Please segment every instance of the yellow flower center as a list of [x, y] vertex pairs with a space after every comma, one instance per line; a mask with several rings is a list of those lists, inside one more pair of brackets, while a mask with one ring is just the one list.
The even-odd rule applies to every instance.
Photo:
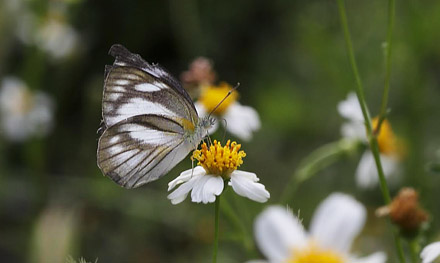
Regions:
[[[199, 100], [202, 104], [207, 110], [207, 112], [211, 112], [228, 93], [233, 87], [223, 81], [219, 86], [205, 86], [202, 88]], [[238, 97], [238, 93], [236, 92], [231, 93], [229, 97], [222, 102], [218, 107], [214, 113], [218, 115], [222, 115], [230, 105], [236, 101]]]
[[336, 252], [331, 250], [325, 250], [318, 247], [314, 245], [312, 245], [304, 249], [298, 250], [294, 250], [294, 256], [285, 263], [344, 263], [345, 261], [343, 256]]
[[242, 149], [240, 152], [241, 145], [236, 143], [235, 141], [231, 143], [229, 139], [226, 144], [226, 145], [222, 147], [220, 142], [215, 141], [214, 139], [214, 143], [208, 147], [205, 142], [201, 145], [201, 149], [193, 152], [192, 158], [198, 160], [198, 165], [202, 166], [208, 174], [221, 176], [225, 179], [229, 179], [231, 173], [239, 167], [243, 162], [242, 158], [246, 156], [246, 154]]
[[[395, 135], [388, 120], [384, 120], [381, 125], [379, 133], [377, 137], [380, 152], [387, 155], [394, 155], [398, 157], [403, 156], [405, 151], [402, 143]], [[373, 130], [376, 130], [379, 120], [378, 116], [372, 119]]]

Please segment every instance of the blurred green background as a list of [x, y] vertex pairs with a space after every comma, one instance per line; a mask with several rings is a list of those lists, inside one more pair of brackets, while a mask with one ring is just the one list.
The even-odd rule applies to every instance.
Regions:
[[[151, 62], [158, 62], [177, 77], [195, 57], [206, 56], [214, 61], [219, 80], [231, 83], [240, 82], [240, 103], [254, 107], [259, 112], [262, 126], [251, 142], [242, 144], [247, 156], [241, 169], [255, 172], [272, 195], [269, 203], [276, 204], [300, 161], [321, 145], [341, 139], [340, 127], [343, 122], [335, 107], [354, 87], [355, 82], [349, 65], [335, 1], [250, 1], [175, 0], [163, 1], [68, 0], [62, 1], [18, 0], [2, 0], [0, 4], [0, 78], [14, 76], [24, 82], [32, 92], [41, 91], [53, 98], [54, 117], [51, 131], [45, 136], [33, 136], [18, 142], [0, 135], [0, 262], [64, 262], [68, 255], [106, 262], [210, 262], [213, 234], [214, 206], [185, 202], [174, 207], [167, 198], [167, 183], [192, 165], [188, 158], [159, 180], [137, 189], [125, 190], [102, 175], [96, 164], [97, 132], [100, 123], [104, 65], [114, 63], [107, 53], [112, 44], [119, 43]], [[397, 135], [407, 141], [408, 153], [401, 176], [401, 183], [391, 189], [393, 197], [401, 186], [412, 186], [420, 192], [421, 202], [431, 215], [431, 226], [425, 234], [427, 241], [439, 239], [439, 175], [427, 169], [429, 163], [440, 161], [437, 153], [440, 148], [440, 1], [397, 1], [392, 66], [389, 119]], [[348, 154], [301, 185], [288, 202], [293, 211], [299, 211], [307, 227], [315, 208], [327, 195], [335, 191], [350, 193], [368, 207], [369, 215], [367, 225], [355, 244], [354, 251], [364, 254], [385, 249], [392, 263], [395, 257], [391, 234], [385, 219], [374, 218], [374, 210], [384, 204], [379, 189], [361, 190], [354, 183], [354, 173], [362, 151]], [[347, 3], [347, 14], [368, 104], [373, 115], [378, 114], [384, 80], [384, 43], [387, 21], [387, 1], [351, 1]], [[263, 258], [252, 243], [253, 219], [267, 204], [257, 204], [228, 191], [225, 198], [233, 212], [240, 220], [238, 226], [221, 214], [219, 262], [241, 262], [254, 258]], [[47, 40], [53, 35], [42, 29], [47, 21], [56, 21], [64, 29], [51, 41]], [[221, 138], [224, 131], [220, 130], [214, 137]]]

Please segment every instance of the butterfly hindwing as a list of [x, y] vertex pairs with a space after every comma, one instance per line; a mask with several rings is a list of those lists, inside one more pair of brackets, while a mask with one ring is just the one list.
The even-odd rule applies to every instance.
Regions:
[[177, 122], [164, 116], [156, 115], [139, 115], [120, 122], [105, 130], [100, 139], [98, 145], [98, 166], [102, 169], [103, 173], [111, 178], [117, 183], [126, 188], [133, 188], [157, 179], [166, 173], [186, 156], [191, 149], [193, 147], [185, 141], [183, 135], [184, 131], [182, 126]]

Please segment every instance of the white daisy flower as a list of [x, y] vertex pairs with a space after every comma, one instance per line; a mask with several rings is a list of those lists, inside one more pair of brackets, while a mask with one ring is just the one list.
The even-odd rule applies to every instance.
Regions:
[[[215, 117], [218, 119], [208, 132], [211, 133], [215, 132], [218, 127], [218, 123], [225, 119], [226, 130], [232, 134], [243, 140], [248, 141], [252, 138], [252, 133], [260, 129], [261, 125], [258, 113], [254, 108], [242, 105], [237, 101], [238, 93], [235, 91], [224, 101], [217, 108], [214, 113]], [[195, 104], [199, 116], [203, 117], [210, 113], [226, 95], [232, 88], [228, 83], [222, 83], [218, 86], [203, 86], [201, 92], [199, 99]]]
[[197, 160], [200, 166], [184, 171], [174, 180], [169, 183], [168, 191], [173, 190], [177, 185], [181, 185], [168, 196], [173, 204], [177, 204], [185, 200], [190, 191], [192, 202], [208, 204], [214, 202], [217, 196], [221, 194], [224, 188], [224, 183], [227, 182], [237, 194], [262, 203], [267, 201], [270, 195], [263, 184], [258, 183], [259, 179], [256, 174], [236, 169], [243, 163], [242, 158], [246, 155], [244, 151], [240, 151], [241, 145], [228, 141], [223, 148], [219, 142], [215, 141], [209, 148], [204, 142], [202, 145], [202, 149], [194, 151], [193, 158]]
[[79, 230], [80, 215], [77, 209], [73, 208], [66, 208], [58, 206], [50, 206], [42, 211], [34, 226], [33, 234], [31, 240], [32, 250], [30, 250], [30, 258], [32, 258], [34, 262], [66, 262], [66, 255], [72, 252], [77, 240], [77, 234]]
[[46, 52], [53, 57], [57, 59], [66, 57], [73, 53], [79, 42], [79, 35], [75, 29], [68, 23], [66, 14], [68, 10], [67, 2], [56, 2], [49, 4], [47, 13], [41, 16], [40, 14], [33, 12], [26, 1], [15, 1], [7, 0], [6, 5], [7, 11], [9, 15], [15, 19], [15, 33], [20, 40], [27, 45], [35, 45], [42, 50]]
[[361, 108], [359, 104], [358, 99], [355, 93], [351, 92], [348, 95], [346, 100], [339, 102], [337, 107], [339, 114], [343, 117], [348, 120], [348, 121], [341, 126], [341, 133], [343, 137], [351, 139], [359, 140], [367, 143], [367, 138], [366, 131], [364, 123], [364, 119]]
[[340, 193], [334, 193], [324, 200], [317, 209], [312, 219], [309, 232], [305, 231], [300, 219], [293, 215], [292, 212], [280, 206], [271, 206], [262, 212], [257, 218], [254, 227], [254, 231], [257, 244], [260, 250], [266, 257], [268, 261], [251, 261], [247, 263], [263, 262], [272, 263], [293, 263], [314, 262], [337, 263], [384, 263], [386, 260], [386, 255], [382, 252], [377, 252], [369, 256], [360, 258], [355, 255], [349, 253], [352, 244], [355, 237], [359, 234], [365, 223], [366, 217], [366, 209], [358, 202], [350, 196]]
[[425, 246], [421, 252], [420, 256], [422, 260], [422, 263], [431, 263], [440, 256], [440, 240], [439, 242], [435, 242]]
[[0, 133], [12, 141], [23, 141], [29, 137], [34, 135], [39, 136], [44, 136], [49, 132], [52, 126], [53, 114], [53, 103], [50, 97], [41, 91], [31, 92], [24, 82], [14, 77], [7, 77], [2, 80], [0, 92], [0, 104], [1, 128]]
[[78, 35], [76, 31], [73, 27], [66, 23], [58, 19], [53, 18], [49, 18], [37, 29], [35, 37], [35, 42], [37, 46], [51, 55], [55, 58], [62, 58], [71, 55], [78, 43]]
[[[377, 138], [379, 146], [381, 160], [384, 171], [385, 177], [390, 180], [394, 179], [395, 175], [398, 174], [400, 166], [400, 160], [403, 154], [403, 148], [400, 141], [393, 132], [390, 124], [386, 119], [382, 123], [380, 132]], [[341, 126], [341, 133], [344, 138], [359, 141], [365, 144], [368, 144], [368, 140], [362, 112], [358, 99], [355, 93], [349, 93], [346, 100], [343, 101], [338, 104], [338, 113], [348, 121]], [[357, 185], [363, 188], [371, 188], [378, 184], [378, 175], [377, 170], [372, 152], [370, 150], [366, 150], [361, 158], [355, 174]], [[378, 123], [378, 117], [372, 119], [373, 127], [376, 127]]]

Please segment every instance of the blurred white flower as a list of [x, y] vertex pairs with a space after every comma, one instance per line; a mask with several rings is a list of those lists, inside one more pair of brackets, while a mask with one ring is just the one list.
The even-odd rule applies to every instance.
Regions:
[[67, 13], [68, 7], [66, 2], [59, 1], [50, 3], [46, 14], [41, 15], [33, 11], [30, 7], [28, 1], [12, 0], [7, 0], [5, 4], [5, 8], [10, 16], [14, 18], [15, 33], [20, 40], [27, 45], [35, 45], [53, 57], [57, 59], [66, 57], [73, 53], [79, 42], [79, 35], [75, 29], [67, 23]]
[[1, 128], [0, 133], [12, 141], [22, 141], [33, 135], [38, 136], [44, 136], [49, 132], [52, 126], [53, 114], [53, 103], [50, 97], [40, 91], [33, 93], [29, 90], [25, 83], [19, 79], [14, 77], [7, 77], [2, 80], [1, 85], [0, 94]]
[[[395, 136], [388, 120], [384, 120], [382, 123], [379, 135], [377, 137], [380, 152], [380, 156], [385, 176], [389, 180], [397, 179], [394, 177], [399, 173], [400, 165], [400, 160], [404, 153], [403, 146], [398, 144], [402, 142]], [[361, 142], [367, 145], [368, 141], [364, 119], [358, 99], [355, 93], [349, 93], [346, 100], [340, 102], [337, 107], [339, 114], [347, 120], [341, 127], [341, 133], [344, 138]], [[357, 185], [363, 188], [371, 188], [378, 184], [378, 175], [373, 153], [368, 149], [364, 153], [361, 158], [355, 174]], [[378, 117], [372, 119], [373, 128], [377, 127], [378, 121]]]
[[288, 262], [299, 263], [308, 262], [343, 263], [384, 263], [386, 260], [386, 255], [382, 252], [377, 252], [366, 257], [361, 258], [349, 253], [354, 238], [359, 234], [363, 227], [366, 219], [366, 209], [358, 202], [350, 196], [340, 193], [334, 193], [324, 200], [319, 206], [312, 219], [309, 234], [304, 229], [300, 219], [295, 216], [288, 210], [280, 206], [270, 206], [257, 217], [254, 227], [254, 231], [257, 244], [260, 250], [266, 257], [269, 261], [249, 261], [254, 263], [258, 262], [283, 263]]
[[48, 18], [42, 25], [38, 27], [35, 36], [35, 42], [38, 47], [50, 54], [55, 58], [60, 58], [65, 57], [71, 54], [75, 48], [78, 43], [78, 35], [76, 31], [70, 25], [59, 20], [54, 18]]
[[259, 178], [253, 173], [237, 170], [238, 167], [243, 163], [242, 159], [245, 155], [244, 151], [239, 151], [241, 146], [233, 142], [228, 141], [223, 148], [219, 142], [215, 141], [209, 148], [204, 142], [201, 150], [196, 150], [193, 154], [193, 158], [199, 161], [200, 166], [184, 171], [174, 180], [169, 183], [168, 191], [174, 189], [177, 185], [181, 184], [175, 191], [168, 195], [168, 199], [174, 204], [178, 204], [186, 199], [187, 195], [191, 192], [191, 198], [193, 202], [206, 204], [214, 202], [217, 197], [223, 192], [225, 181], [229, 184], [237, 194], [248, 198], [254, 201], [263, 203], [269, 199], [270, 195], [263, 184], [258, 183]]
[[[235, 90], [226, 100], [221, 103], [215, 111], [214, 114], [218, 119], [208, 132], [212, 133], [216, 131], [218, 127], [218, 122], [225, 121], [226, 129], [228, 131], [232, 134], [243, 140], [248, 141], [252, 138], [252, 133], [260, 129], [261, 125], [258, 113], [254, 108], [241, 105], [237, 100], [238, 94]], [[198, 114], [202, 117], [208, 115], [228, 93], [233, 88], [228, 84], [223, 82], [218, 86], [206, 86], [202, 87], [200, 96], [198, 100], [195, 104]]]
[[434, 242], [425, 246], [421, 252], [420, 256], [422, 260], [422, 263], [431, 263], [440, 256], [440, 241], [438, 242]]
[[75, 239], [75, 235], [78, 230], [78, 219], [79, 215], [76, 209], [72, 208], [68, 209], [55, 206], [49, 206], [44, 210], [36, 221], [34, 228], [30, 250], [32, 262], [38, 263], [49, 262], [65, 262], [67, 256], [73, 252], [76, 244]]
[[351, 92], [348, 95], [346, 100], [339, 102], [337, 107], [339, 114], [347, 120], [341, 127], [341, 133], [343, 137], [362, 141], [367, 143], [367, 138], [366, 131], [364, 123], [364, 119], [361, 108], [359, 104], [358, 99], [355, 93]]

